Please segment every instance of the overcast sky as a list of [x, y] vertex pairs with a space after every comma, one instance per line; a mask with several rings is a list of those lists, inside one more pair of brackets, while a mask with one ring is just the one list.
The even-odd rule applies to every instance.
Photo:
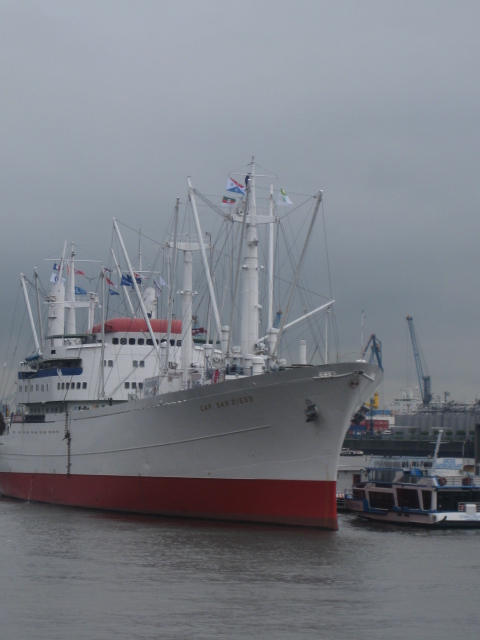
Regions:
[[480, 328], [479, 255], [480, 161], [480, 3], [476, 0], [349, 0], [244, 0], [236, 4], [218, 0], [137, 1], [129, 0], [1, 0], [0, 11], [1, 92], [0, 155], [2, 305], [0, 311], [0, 353], [6, 349], [21, 270], [28, 275], [48, 256], [59, 252], [65, 240], [74, 240], [100, 257], [109, 251], [112, 216], [161, 237], [177, 196], [185, 194], [186, 175], [204, 192], [220, 194], [228, 171], [247, 163], [251, 156], [281, 176], [289, 190], [310, 194], [322, 189], [341, 354], [359, 349], [362, 308], [366, 315], [366, 334], [375, 333], [383, 344], [385, 379], [382, 392], [385, 401], [394, 397], [412, 379], [405, 316], [412, 314], [436, 395], [448, 390], [457, 401], [473, 401], [479, 396]]

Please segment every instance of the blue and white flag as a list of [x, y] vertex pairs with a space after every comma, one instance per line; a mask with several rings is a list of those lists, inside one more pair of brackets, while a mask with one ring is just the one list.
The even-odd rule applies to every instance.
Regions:
[[[52, 273], [51, 277], [50, 278], [50, 282], [57, 284], [59, 283], [59, 277], [56, 273]], [[61, 284], [65, 284], [65, 278], [62, 278], [61, 280]]]
[[110, 289], [109, 290], [110, 295], [120, 295], [117, 291]]
[[78, 295], [86, 295], [87, 293], [87, 291], [80, 287], [76, 286], [75, 287], [75, 294]]
[[245, 187], [238, 182], [233, 179], [229, 177], [227, 181], [226, 190], [227, 191], [229, 191], [241, 194], [241, 195], [245, 195], [246, 191]]
[[131, 277], [130, 274], [124, 274], [122, 273], [121, 281], [120, 285], [123, 286], [129, 286], [134, 287], [133, 282]]

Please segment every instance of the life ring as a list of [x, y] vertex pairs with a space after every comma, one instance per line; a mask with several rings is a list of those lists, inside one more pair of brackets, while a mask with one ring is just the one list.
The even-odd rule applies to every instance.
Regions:
[[437, 481], [440, 486], [444, 486], [448, 483], [447, 482], [446, 478], [442, 477], [438, 477], [437, 480]]

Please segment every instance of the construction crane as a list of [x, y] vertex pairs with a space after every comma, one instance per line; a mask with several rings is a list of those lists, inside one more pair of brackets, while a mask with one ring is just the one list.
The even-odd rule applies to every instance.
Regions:
[[369, 339], [362, 353], [362, 359], [364, 359], [369, 347], [371, 347], [371, 351], [370, 356], [369, 363], [374, 364], [375, 360], [382, 371], [383, 371], [382, 360], [382, 347], [381, 342], [377, 339], [375, 334], [372, 334]]
[[414, 326], [412, 317], [409, 314], [406, 318], [409, 328], [413, 349], [416, 367], [421, 393], [423, 405], [425, 406], [429, 405], [432, 399], [431, 386], [431, 379], [426, 366], [423, 355], [421, 352]]

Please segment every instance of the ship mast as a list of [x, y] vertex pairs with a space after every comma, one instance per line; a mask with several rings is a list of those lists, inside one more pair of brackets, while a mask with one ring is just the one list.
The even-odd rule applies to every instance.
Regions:
[[246, 187], [250, 189], [250, 197], [248, 201], [248, 209], [244, 214], [248, 216], [245, 236], [246, 256], [242, 268], [243, 272], [241, 341], [242, 355], [254, 355], [258, 340], [259, 312], [258, 255], [258, 231], [256, 217], [255, 168], [254, 158], [252, 157], [250, 174], [246, 178]]

